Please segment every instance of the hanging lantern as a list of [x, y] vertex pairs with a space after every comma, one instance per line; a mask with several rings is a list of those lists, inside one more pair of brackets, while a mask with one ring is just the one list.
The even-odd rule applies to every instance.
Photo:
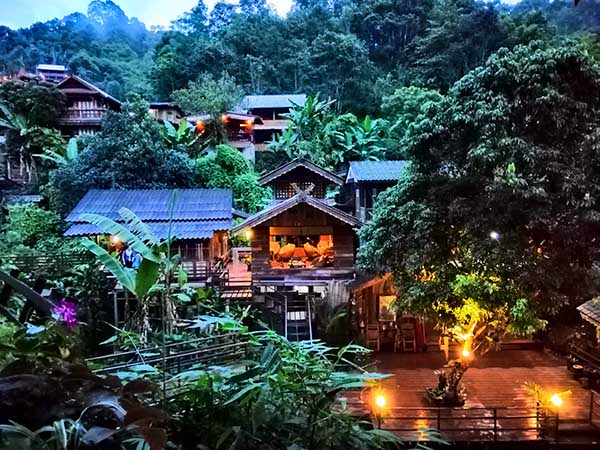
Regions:
[[205, 130], [205, 125], [203, 121], [199, 120], [200, 121], [197, 121], [195, 125], [195, 129], [198, 134], [202, 134]]

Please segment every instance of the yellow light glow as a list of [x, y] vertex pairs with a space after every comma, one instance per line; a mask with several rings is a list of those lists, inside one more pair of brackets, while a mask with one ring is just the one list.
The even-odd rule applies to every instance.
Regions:
[[386, 406], [387, 402], [386, 398], [382, 395], [381, 394], [377, 395], [375, 399], [375, 403], [378, 408], [383, 408]]
[[465, 349], [463, 349], [462, 352], [462, 356], [466, 358], [469, 358], [471, 356], [471, 352], [469, 350]]
[[120, 238], [116, 235], [112, 235], [114, 236], [111, 236], [111, 241], [113, 245], [116, 245], [120, 243], [121, 242]]
[[245, 234], [246, 240], [250, 240], [252, 237], [252, 230], [249, 229], [245, 231]]
[[226, 115], [222, 115], [222, 120], [223, 122], [227, 122], [228, 120], [228, 116]]
[[550, 401], [557, 407], [559, 407], [563, 405], [563, 400], [560, 395], [561, 394], [556, 393], [551, 396]]

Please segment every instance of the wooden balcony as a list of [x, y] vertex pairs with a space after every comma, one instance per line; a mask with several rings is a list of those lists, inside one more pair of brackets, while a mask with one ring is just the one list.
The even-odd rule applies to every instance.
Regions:
[[60, 124], [67, 125], [82, 124], [99, 125], [106, 114], [108, 110], [100, 108], [96, 109], [80, 109], [68, 108], [64, 115], [60, 120]]

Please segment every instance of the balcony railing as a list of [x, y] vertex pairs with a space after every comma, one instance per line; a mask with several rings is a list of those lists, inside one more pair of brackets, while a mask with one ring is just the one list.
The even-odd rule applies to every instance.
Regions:
[[107, 111], [106, 109], [96, 108], [98, 109], [82, 109], [68, 108], [61, 120], [63, 122], [98, 122], [106, 115]]

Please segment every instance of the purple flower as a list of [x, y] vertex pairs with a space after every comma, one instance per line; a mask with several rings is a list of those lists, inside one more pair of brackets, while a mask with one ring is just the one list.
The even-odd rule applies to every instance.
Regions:
[[68, 329], [72, 330], [78, 324], [77, 317], [76, 305], [73, 303], [64, 299], [52, 309], [53, 316], [56, 320], [64, 323]]

